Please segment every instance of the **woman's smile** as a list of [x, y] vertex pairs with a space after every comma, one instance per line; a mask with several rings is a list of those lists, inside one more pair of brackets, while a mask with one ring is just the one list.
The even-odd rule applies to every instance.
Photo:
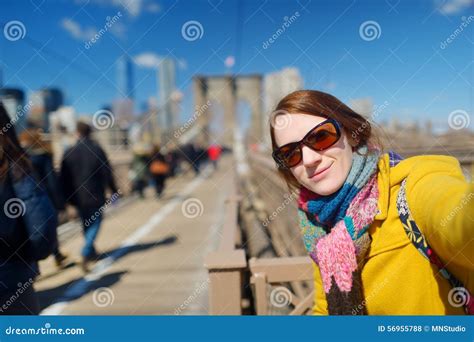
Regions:
[[323, 178], [329, 173], [330, 169], [333, 164], [332, 162], [329, 166], [323, 168], [310, 177], [311, 180], [315, 182], [320, 180]]

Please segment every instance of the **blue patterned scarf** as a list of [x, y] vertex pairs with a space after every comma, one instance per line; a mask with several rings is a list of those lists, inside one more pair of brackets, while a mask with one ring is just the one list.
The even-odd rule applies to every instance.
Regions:
[[363, 300], [358, 260], [362, 260], [370, 245], [370, 238], [367, 231], [378, 211], [377, 165], [380, 157], [380, 150], [370, 150], [365, 146], [361, 146], [353, 155], [352, 165], [348, 175], [342, 187], [336, 193], [326, 196], [317, 195], [302, 186], [298, 202], [298, 209], [301, 230], [305, 247], [312, 258], [319, 267], [328, 303], [329, 314], [350, 314], [354, 305], [360, 304]]

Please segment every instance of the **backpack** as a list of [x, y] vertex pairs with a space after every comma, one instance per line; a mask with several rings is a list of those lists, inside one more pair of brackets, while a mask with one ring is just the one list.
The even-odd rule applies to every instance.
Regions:
[[169, 173], [169, 166], [166, 162], [158, 160], [153, 160], [155, 161], [152, 161], [149, 168], [152, 175], [165, 175]]
[[[451, 274], [435, 252], [430, 246], [427, 240], [418, 227], [409, 209], [406, 194], [406, 177], [402, 182], [397, 198], [397, 210], [405, 232], [407, 235], [409, 240], [426, 259], [438, 268], [440, 274], [449, 281], [452, 287], [449, 297], [455, 297], [457, 302], [461, 297], [461, 302], [467, 315], [474, 315], [474, 299], [469, 292], [467, 288], [463, 286], [462, 282], [457, 279]], [[390, 167], [397, 165], [402, 159], [399, 155], [391, 151], [389, 152], [390, 162]]]

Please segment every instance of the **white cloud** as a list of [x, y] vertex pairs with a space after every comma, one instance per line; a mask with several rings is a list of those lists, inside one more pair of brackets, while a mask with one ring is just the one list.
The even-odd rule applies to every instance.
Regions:
[[135, 17], [139, 15], [140, 15], [141, 12], [143, 7], [143, 1], [141, 0], [112, 0], [113, 5], [116, 6], [121, 7], [128, 12], [131, 16]]
[[163, 59], [163, 57], [162, 57], [150, 52], [145, 52], [134, 57], [133, 59], [135, 63], [139, 66], [146, 68], [158, 68]]
[[[152, 52], [145, 52], [140, 54], [133, 57], [134, 63], [140, 67], [147, 68], [157, 69], [165, 58], [165, 57], [156, 54]], [[187, 69], [187, 61], [183, 58], [179, 58], [175, 60], [177, 67], [181, 70]]]
[[126, 35], [126, 27], [123, 23], [119, 22], [115, 22], [109, 29], [112, 34], [119, 38], [120, 38], [124, 39]]
[[97, 34], [97, 30], [96, 29], [92, 27], [82, 28], [80, 24], [73, 20], [69, 18], [64, 18], [61, 22], [61, 26], [75, 38], [79, 40], [81, 40], [85, 41], [89, 40]]
[[137, 17], [144, 12], [152, 13], [156, 13], [161, 10], [160, 6], [152, 0], [76, 0], [76, 3], [81, 5], [86, 4], [93, 4], [98, 5], [104, 7], [116, 7], [120, 8], [126, 12], [132, 17]]
[[448, 15], [456, 14], [470, 7], [474, 6], [474, 0], [447, 0], [440, 3], [438, 2], [439, 3], [438, 10], [442, 13]]
[[146, 7], [146, 11], [152, 13], [158, 13], [161, 9], [159, 5], [155, 3], [148, 3]]

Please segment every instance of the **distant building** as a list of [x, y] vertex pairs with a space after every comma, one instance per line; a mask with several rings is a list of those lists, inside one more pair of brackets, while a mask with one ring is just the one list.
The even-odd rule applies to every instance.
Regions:
[[62, 91], [56, 88], [44, 88], [43, 91], [45, 98], [46, 103], [46, 107], [48, 111], [48, 113], [55, 111], [61, 107], [64, 103], [64, 97]]
[[[132, 99], [124, 98], [120, 99], [114, 100], [112, 104], [111, 111], [113, 114], [116, 126], [124, 128], [128, 126], [134, 119], [134, 114], [133, 108], [134, 104]], [[102, 109], [105, 110], [110, 111], [110, 107]]]
[[131, 59], [127, 55], [123, 55], [118, 61], [117, 66], [117, 79], [119, 92], [118, 97], [123, 98], [134, 99], [134, 80], [133, 63]]
[[158, 75], [159, 91], [159, 106], [160, 110], [158, 116], [158, 124], [162, 132], [165, 134], [177, 126], [177, 113], [174, 113], [173, 106], [173, 99], [172, 94], [174, 93], [176, 86], [176, 73], [174, 60], [165, 57], [159, 65]]
[[13, 124], [17, 133], [21, 131], [25, 128], [27, 114], [32, 104], [27, 104], [25, 107], [25, 96], [24, 92], [20, 89], [12, 88], [0, 88], [0, 101], [2, 101]]
[[59, 109], [64, 103], [62, 91], [56, 88], [45, 88], [35, 92], [31, 96], [31, 109], [29, 117], [29, 120], [34, 123], [43, 128], [44, 132], [49, 132], [50, 129], [49, 124], [49, 115], [53, 112]]
[[65, 130], [67, 133], [71, 133], [75, 132], [76, 126], [76, 114], [74, 108], [71, 106], [62, 106], [55, 111], [50, 113], [49, 118], [49, 122], [50, 130], [54, 132], [61, 131]]
[[[279, 71], [273, 72], [265, 75], [263, 82], [264, 94], [265, 94], [264, 103], [263, 127], [267, 127], [268, 123], [268, 119], [278, 103], [282, 98], [292, 92], [303, 88], [303, 81], [298, 68], [292, 67], [288, 67]], [[266, 146], [270, 146], [270, 139], [269, 135], [265, 135], [264, 138]]]
[[264, 78], [264, 91], [265, 95], [264, 104], [264, 111], [269, 114], [273, 111], [277, 104], [283, 97], [292, 92], [303, 88], [303, 81], [298, 68], [292, 67], [288, 67], [281, 70], [267, 74]]

